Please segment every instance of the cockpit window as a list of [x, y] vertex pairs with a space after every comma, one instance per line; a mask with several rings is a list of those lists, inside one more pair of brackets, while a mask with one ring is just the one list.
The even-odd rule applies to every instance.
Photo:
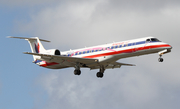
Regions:
[[156, 38], [150, 38], [152, 39], [147, 39], [146, 42], [162, 42]]
[[151, 38], [151, 41], [154, 42], [161, 42], [159, 40], [155, 38]]
[[150, 39], [147, 39], [146, 42], [150, 42]]

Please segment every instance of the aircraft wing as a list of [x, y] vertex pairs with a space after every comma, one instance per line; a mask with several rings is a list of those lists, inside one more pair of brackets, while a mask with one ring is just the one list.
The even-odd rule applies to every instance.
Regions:
[[[136, 66], [133, 64], [129, 64], [116, 62], [111, 62], [113, 63], [110, 63], [106, 65], [105, 64], [105, 69], [107, 69], [120, 68], [122, 66]], [[89, 68], [94, 69], [99, 69], [101, 67], [99, 66], [92, 66]]]
[[52, 55], [44, 54], [36, 53], [24, 52], [24, 54], [28, 54], [33, 55], [41, 56], [42, 60], [44, 57], [44, 59], [49, 58], [50, 60], [50, 58], [54, 59], [58, 59], [67, 61], [72, 62], [77, 62], [85, 64], [96, 63], [98, 62], [98, 59], [84, 58], [73, 57], [69, 57], [58, 55]]
[[[87, 67], [91, 69], [99, 69], [101, 64], [102, 63], [98, 63], [98, 59], [84, 58], [73, 57], [69, 57], [58, 55], [54, 55], [44, 54], [36, 53], [24, 52], [24, 54], [28, 54], [33, 55], [41, 56], [41, 58], [45, 60], [48, 59], [54, 59], [58, 61], [58, 60], [62, 60], [67, 61], [73, 63], [80, 62], [78, 63], [87, 64], [89, 65]], [[120, 68], [122, 66], [135, 66], [134, 64], [130, 64], [115, 62], [113, 62], [105, 65], [103, 64], [105, 67], [105, 69], [107, 69]]]

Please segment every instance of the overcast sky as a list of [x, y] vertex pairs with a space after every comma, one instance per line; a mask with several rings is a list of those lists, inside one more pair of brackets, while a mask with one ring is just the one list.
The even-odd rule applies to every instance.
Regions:
[[[9, 0], [7, 1], [0, 1], [0, 22], [1, 38], [0, 42], [1, 46], [0, 77], [0, 108], [5, 109], [60, 109], [69, 109], [73, 108], [78, 109], [126, 109], [180, 109], [180, 89], [179, 56], [180, 24], [180, 0], [153, 0], [149, 1], [141, 0], [128, 0], [124, 1], [120, 0], [25, 0]], [[165, 62], [161, 63], [158, 62], [159, 54], [154, 54], [120, 60], [118, 61], [137, 65], [134, 67], [121, 67], [120, 69], [106, 70], [102, 79], [96, 77], [97, 70], [81, 69], [82, 73], [79, 77], [73, 74], [74, 68], [58, 70], [52, 70], [39, 67], [32, 63], [32, 57], [21, 52], [30, 51], [29, 43], [23, 40], [9, 39], [5, 37], [8, 36], [24, 36], [28, 37], [35, 36], [51, 41], [51, 43], [42, 43], [46, 49], [57, 48], [61, 51], [109, 43], [150, 36], [156, 37], [160, 40], [173, 46], [172, 52], [163, 56]]]

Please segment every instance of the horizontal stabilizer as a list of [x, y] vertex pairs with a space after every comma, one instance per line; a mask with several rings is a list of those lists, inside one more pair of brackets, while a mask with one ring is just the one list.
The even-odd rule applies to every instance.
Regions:
[[[34, 37], [29, 38], [23, 37], [19, 37], [7, 36], [7, 38], [15, 38], [28, 40], [36, 40], [38, 38], [32, 38]], [[47, 42], [51, 42], [50, 41], [42, 39], [38, 39], [41, 41]]]

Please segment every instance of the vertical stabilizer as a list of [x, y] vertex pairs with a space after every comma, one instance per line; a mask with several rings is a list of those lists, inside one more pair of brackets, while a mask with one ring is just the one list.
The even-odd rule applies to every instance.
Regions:
[[27, 40], [29, 42], [31, 49], [32, 53], [41, 53], [46, 51], [39, 39], [40, 38], [36, 37], [33, 39], [24, 39]]

